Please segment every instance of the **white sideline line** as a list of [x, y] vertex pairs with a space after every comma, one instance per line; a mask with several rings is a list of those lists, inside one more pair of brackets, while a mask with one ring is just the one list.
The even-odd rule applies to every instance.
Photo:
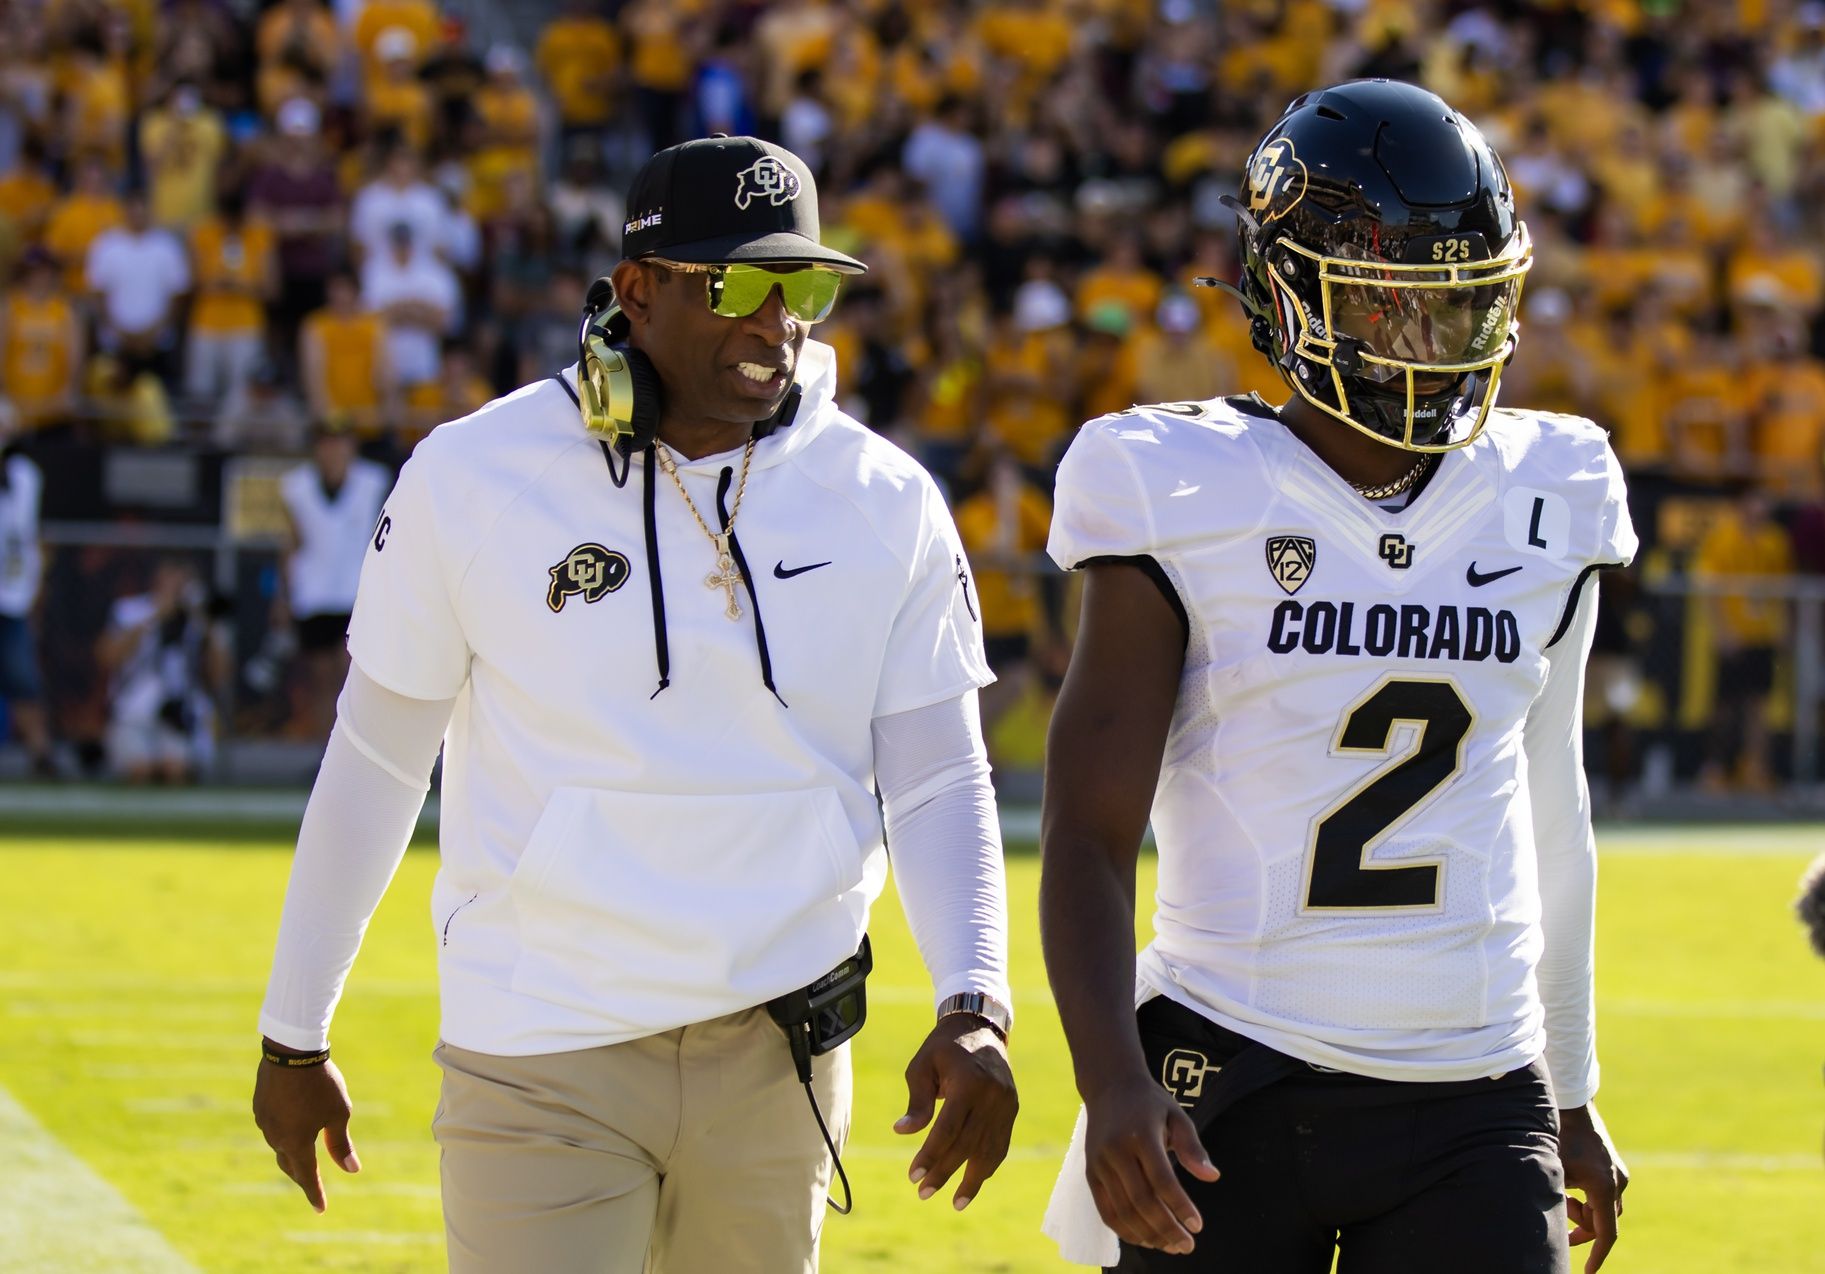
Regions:
[[[230, 1001], [213, 1004], [185, 1003], [155, 1003], [147, 1001], [115, 999], [95, 999], [78, 1001], [14, 1001], [4, 1005], [4, 1012], [11, 1016], [33, 1018], [93, 1018], [99, 1016], [120, 1019], [145, 1017], [163, 1024], [182, 1021], [222, 1024], [247, 1016], [245, 1007]], [[65, 989], [65, 994], [81, 994], [83, 986], [72, 984]], [[56, 990], [54, 983], [48, 982], [41, 990]], [[173, 993], [182, 993], [181, 984], [173, 984]]]
[[[408, 1181], [404, 1182], [371, 1181], [364, 1183], [338, 1177], [335, 1183], [338, 1193], [345, 1192], [357, 1196], [371, 1195], [436, 1200], [441, 1198], [441, 1188], [436, 1185]], [[298, 1187], [291, 1180], [227, 1181], [215, 1187], [217, 1193], [229, 1195], [266, 1196], [290, 1196], [298, 1194]], [[364, 1141], [358, 1145], [358, 1150], [366, 1150]]]
[[[0, 989], [52, 992], [67, 996], [94, 992], [104, 995], [132, 989], [186, 999], [211, 992], [260, 993], [265, 983], [255, 980], [179, 979], [126, 975], [73, 976], [0, 971]], [[1640, 1017], [1809, 1021], [1825, 1020], [1825, 1005], [1807, 1001], [1735, 999], [1603, 998], [1598, 1009]], [[70, 1033], [71, 1041], [85, 1047], [163, 1041], [165, 1024], [176, 1019], [215, 1021], [240, 1013], [240, 1007], [232, 1004], [201, 1005], [181, 1002], [137, 1006], [140, 1013], [156, 1013], [160, 1024], [149, 1033], [114, 1031]], [[130, 1016], [134, 1006], [112, 1001], [17, 1001], [0, 1006], [0, 1012], [19, 1017], [90, 1017], [104, 1010], [116, 1016]], [[350, 983], [354, 995], [434, 998], [438, 986], [434, 979], [377, 980]], [[868, 989], [869, 1000], [885, 1005], [925, 1004], [932, 998], [929, 986], [888, 982], [884, 976]], [[1053, 998], [1045, 986], [1020, 986], [1013, 991], [1017, 1005], [1050, 1004]], [[245, 1037], [224, 1035], [211, 1037], [241, 1047]], [[205, 1052], [194, 1041], [176, 1046], [186, 1051]], [[124, 1066], [118, 1074], [98, 1077], [135, 1078]], [[198, 1077], [204, 1074], [204, 1063], [194, 1063]]]
[[1615, 1012], [1630, 1016], [1721, 1019], [1825, 1020], [1825, 1005], [1809, 1001], [1703, 1000], [1683, 1000], [1639, 998], [1603, 998], [1598, 1001], [1599, 1012]]
[[1776, 1174], [1787, 1173], [1819, 1174], [1823, 1165], [1820, 1156], [1815, 1154], [1756, 1154], [1737, 1152], [1686, 1151], [1648, 1151], [1644, 1152], [1626, 1152], [1626, 1161], [1631, 1168], [1637, 1167]]
[[[248, 1103], [243, 1097], [229, 1099], [203, 1094], [191, 1094], [185, 1096], [162, 1098], [131, 1099], [122, 1103], [124, 1109], [132, 1113], [157, 1115], [228, 1114], [247, 1115]], [[393, 1109], [390, 1103], [379, 1101], [363, 1101], [360, 1113], [372, 1117], [389, 1117]]]
[[1825, 848], [1825, 827], [1815, 821], [1757, 825], [1673, 825], [1667, 824], [1597, 825], [1596, 839], [1600, 854], [1655, 855], [1778, 856], [1805, 855]]
[[[169, 1142], [161, 1142], [161, 1147], [178, 1153], [253, 1157], [265, 1169], [273, 1168], [273, 1152], [264, 1145], [250, 1118], [246, 1135], [214, 1137], [181, 1137]], [[427, 1155], [435, 1159], [437, 1148], [427, 1127], [423, 1140], [389, 1140], [363, 1137], [357, 1127], [354, 1133], [356, 1148], [365, 1166], [383, 1157], [398, 1156], [402, 1158]], [[357, 1114], [364, 1113], [371, 1104], [364, 1102]]]
[[169, 1062], [161, 1064], [112, 1063], [81, 1062], [77, 1070], [83, 1077], [109, 1081], [127, 1081], [143, 1079], [186, 1080], [223, 1080], [244, 1078], [249, 1068], [241, 1064], [225, 1062], [195, 1063]]
[[70, 1274], [131, 1269], [136, 1274], [199, 1274], [198, 1268], [189, 1262], [115, 1189], [41, 1126], [4, 1088], [0, 1086], [0, 1142], [7, 1150], [0, 1158], [0, 1254], [0, 1274]]
[[[155, 837], [161, 824], [200, 822], [295, 824], [300, 820], [309, 794], [302, 786], [272, 789], [209, 788], [169, 791], [81, 783], [55, 786], [0, 784], [0, 825], [10, 816], [61, 817], [138, 824]], [[1605, 852], [1739, 855], [1790, 854], [1810, 837], [1825, 849], [1825, 823], [1819, 822], [1821, 792], [1811, 789], [1785, 808], [1794, 821], [1745, 826], [1739, 823], [1704, 825], [1600, 823], [1597, 840]], [[1009, 802], [1000, 805], [1002, 832], [1008, 841], [1033, 842], [1039, 838], [1039, 806]], [[425, 831], [438, 825], [439, 794], [431, 793], [421, 813], [418, 826]]]
[[156, 1045], [164, 1054], [193, 1053], [213, 1053], [236, 1050], [245, 1050], [248, 1038], [247, 1031], [212, 1035], [193, 1033], [174, 1035], [170, 1031], [103, 1029], [70, 1031], [64, 1036], [49, 1036], [45, 1038], [63, 1039], [80, 1048], [110, 1049], [115, 1048], [144, 1048]]
[[289, 1243], [316, 1245], [353, 1245], [394, 1246], [443, 1245], [446, 1236], [441, 1232], [407, 1232], [364, 1230], [327, 1230], [323, 1231], [288, 1231], [281, 1236]]
[[[212, 994], [228, 996], [257, 995], [265, 990], [266, 982], [262, 977], [225, 978], [215, 977], [172, 978], [156, 974], [97, 973], [70, 974], [12, 970], [0, 970], [0, 989], [33, 990], [54, 990], [61, 994], [148, 990], [181, 993], [186, 997]], [[358, 974], [349, 984], [370, 994], [385, 995], [415, 995], [436, 989], [436, 979], [361, 979]], [[168, 1011], [163, 1005], [158, 1010], [162, 1016]]]

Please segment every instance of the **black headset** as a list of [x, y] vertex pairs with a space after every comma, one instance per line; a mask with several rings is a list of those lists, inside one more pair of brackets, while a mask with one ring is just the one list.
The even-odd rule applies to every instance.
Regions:
[[[585, 426], [625, 455], [654, 444], [663, 412], [663, 385], [657, 369], [645, 353], [627, 343], [631, 328], [615, 297], [611, 278], [598, 277], [587, 292], [579, 336], [579, 405]], [[802, 397], [802, 389], [795, 381], [776, 414], [754, 425], [754, 437], [763, 437], [792, 423]]]

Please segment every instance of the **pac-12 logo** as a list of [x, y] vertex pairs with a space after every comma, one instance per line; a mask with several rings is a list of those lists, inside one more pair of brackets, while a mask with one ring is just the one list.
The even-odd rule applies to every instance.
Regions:
[[625, 555], [591, 542], [575, 547], [559, 564], [549, 568], [550, 582], [546, 603], [552, 612], [560, 614], [569, 596], [581, 594], [586, 603], [594, 603], [607, 594], [620, 588], [631, 575], [630, 563]]
[[1294, 594], [1307, 582], [1315, 563], [1315, 542], [1312, 538], [1295, 536], [1273, 536], [1266, 539], [1266, 557], [1269, 570], [1276, 582], [1289, 594]]
[[1280, 138], [1261, 147], [1250, 162], [1248, 170], [1248, 208], [1264, 222], [1274, 221], [1290, 212], [1305, 196], [1309, 174], [1304, 163], [1296, 155], [1293, 143], [1289, 138]]
[[764, 156], [738, 174], [738, 187], [734, 201], [739, 209], [746, 210], [755, 198], [766, 198], [772, 205], [777, 206], [797, 197], [802, 187], [798, 175], [774, 156]]
[[1206, 1075], [1218, 1071], [1218, 1067], [1212, 1065], [1206, 1055], [1190, 1049], [1176, 1048], [1167, 1053], [1162, 1065], [1161, 1083], [1182, 1107], [1192, 1108], [1201, 1094]]

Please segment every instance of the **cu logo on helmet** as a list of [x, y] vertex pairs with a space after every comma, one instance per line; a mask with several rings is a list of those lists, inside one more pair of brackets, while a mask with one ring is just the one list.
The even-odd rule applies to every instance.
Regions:
[[1291, 139], [1281, 138], [1262, 147], [1250, 162], [1248, 174], [1248, 204], [1251, 212], [1265, 215], [1265, 220], [1275, 220], [1289, 212], [1300, 202], [1306, 192], [1307, 174], [1306, 165], [1298, 158]]
[[756, 198], [764, 198], [775, 207], [797, 197], [802, 187], [798, 176], [779, 160], [766, 155], [738, 174], [738, 187], [735, 197], [736, 206], [745, 211]]

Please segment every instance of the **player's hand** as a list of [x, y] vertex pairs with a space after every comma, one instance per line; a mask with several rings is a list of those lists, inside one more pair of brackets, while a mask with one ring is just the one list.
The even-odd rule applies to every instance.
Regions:
[[[1597, 1274], [1618, 1238], [1618, 1222], [1623, 1210], [1622, 1196], [1629, 1180], [1628, 1173], [1594, 1104], [1561, 1111], [1560, 1154], [1564, 1170], [1568, 1216], [1575, 1225], [1569, 1240], [1573, 1246], [1593, 1244], [1585, 1265], [1585, 1274]], [[1583, 1190], [1583, 1200], [1570, 1196], [1571, 1190]]]
[[279, 1168], [297, 1184], [318, 1214], [327, 1208], [317, 1160], [316, 1141], [321, 1132], [328, 1155], [348, 1174], [361, 1170], [348, 1130], [352, 1108], [345, 1083], [333, 1061], [314, 1067], [290, 1069], [260, 1061], [252, 1104], [255, 1121], [274, 1154]]
[[1195, 1178], [1214, 1182], [1220, 1174], [1209, 1159], [1194, 1124], [1172, 1095], [1144, 1074], [1087, 1100], [1086, 1160], [1089, 1185], [1102, 1219], [1126, 1243], [1183, 1255], [1191, 1252], [1202, 1226], [1201, 1216], [1174, 1173], [1173, 1157]]
[[[966, 1207], [1006, 1157], [1019, 1102], [1005, 1044], [996, 1032], [969, 1014], [952, 1014], [938, 1021], [904, 1072], [910, 1094], [906, 1113], [893, 1124], [895, 1132], [908, 1136], [932, 1125], [909, 1167], [909, 1178], [917, 1185], [920, 1199], [927, 1199], [943, 1187], [959, 1166], [968, 1165], [952, 1201], [958, 1211]], [[940, 1099], [944, 1105], [933, 1123], [934, 1104]]]

